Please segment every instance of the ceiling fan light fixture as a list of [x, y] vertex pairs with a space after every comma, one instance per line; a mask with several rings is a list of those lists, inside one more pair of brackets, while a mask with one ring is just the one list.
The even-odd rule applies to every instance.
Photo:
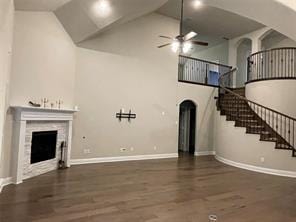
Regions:
[[182, 51], [185, 55], [186, 54], [190, 51], [192, 47], [192, 43], [190, 42], [185, 42], [182, 47]]
[[[173, 41], [170, 43], [168, 43], [158, 46], [158, 48], [162, 48], [170, 45], [173, 52], [177, 53], [181, 53], [186, 54], [192, 49], [193, 45], [197, 45], [208, 46], [208, 43], [206, 42], [198, 41], [193, 39], [197, 36], [197, 33], [193, 31], [190, 32], [186, 34], [183, 34], [184, 11], [184, 0], [182, 0], [181, 3], [181, 15], [179, 35], [177, 37], [173, 38], [167, 36], [161, 35], [159, 37], [167, 39], [171, 39]], [[201, 4], [201, 1], [197, 1], [200, 2]], [[198, 4], [200, 3], [195, 3]]]
[[180, 47], [180, 42], [178, 40], [174, 40], [172, 44], [171, 43], [172, 49], [172, 51], [175, 53], [177, 53]]

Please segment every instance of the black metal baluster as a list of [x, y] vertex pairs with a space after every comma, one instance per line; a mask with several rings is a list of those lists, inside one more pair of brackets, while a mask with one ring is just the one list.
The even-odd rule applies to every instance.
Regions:
[[290, 118], [288, 121], [288, 125], [289, 129], [288, 130], [289, 144], [291, 144], [291, 131], [290, 126], [291, 128], [290, 122]]
[[284, 121], [285, 126], [284, 124], [285, 130], [284, 134], [285, 133], [284, 135], [286, 136], [284, 137], [286, 141], [287, 139], [287, 124], [286, 126], [287, 120], [285, 116], [285, 123]]
[[293, 53], [293, 62], [294, 66], [293, 75], [294, 78], [296, 75], [296, 63], [295, 58], [296, 60], [295, 56], [296, 52], [294, 48]]
[[280, 135], [282, 136], [283, 135], [282, 132], [283, 132], [282, 129], [283, 128], [282, 125], [282, 114], [280, 117], [280, 125], [281, 123], [280, 128], [281, 126], [280, 131]]
[[295, 120], [293, 120], [293, 144], [292, 142], [293, 145], [294, 150], [295, 148]]

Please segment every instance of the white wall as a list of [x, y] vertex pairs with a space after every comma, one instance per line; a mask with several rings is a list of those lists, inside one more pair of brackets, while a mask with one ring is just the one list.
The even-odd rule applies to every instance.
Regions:
[[228, 60], [229, 54], [228, 56], [229, 48], [228, 41], [226, 41], [221, 44], [216, 45], [207, 49], [199, 51], [198, 50], [191, 55], [193, 57], [201, 59], [215, 62], [219, 61], [219, 63], [223, 64], [228, 65]]
[[[178, 31], [178, 22], [170, 18], [156, 14], [150, 14], [123, 25], [115, 29], [108, 31], [98, 38], [82, 43], [81, 46], [98, 50], [78, 48], [77, 71], [76, 79], [75, 98], [80, 110], [74, 122], [74, 137], [72, 158], [79, 159], [105, 157], [114, 156], [177, 153], [177, 140], [178, 128], [176, 122], [178, 118], [178, 108], [176, 104], [177, 84], [177, 55], [171, 52], [171, 48], [158, 49], [157, 46], [162, 43], [162, 39], [158, 38], [159, 34], [175, 35]], [[120, 122], [114, 116], [123, 107], [126, 113], [130, 109], [137, 114], [137, 118], [129, 123], [125, 119]], [[83, 149], [90, 149], [91, 153], [86, 155]], [[120, 152], [120, 148], [128, 148], [125, 153]]]
[[296, 88], [296, 80], [271, 80], [267, 81], [261, 81], [249, 83], [246, 86], [246, 97], [250, 100], [258, 103], [281, 112], [292, 117], [296, 118], [296, 106], [295, 102]]
[[208, 151], [212, 151], [214, 147], [214, 125], [216, 105], [216, 101], [214, 98], [217, 94], [217, 88], [203, 86], [191, 84], [182, 83], [178, 83], [178, 105], [180, 106], [181, 103], [186, 100], [190, 100], [195, 103], [197, 110], [196, 121], [197, 119], [196, 128], [196, 132], [195, 151], [198, 152]]
[[[261, 167], [269, 169], [278, 170], [290, 171], [295, 172], [296, 166], [295, 158], [292, 157], [292, 151], [278, 150], [275, 149], [275, 143], [271, 142], [266, 142], [260, 141], [260, 135], [246, 134], [246, 128], [234, 127], [234, 121], [226, 121], [226, 116], [220, 116], [220, 112], [216, 112], [215, 131], [215, 141], [214, 139], [216, 155], [225, 159], [238, 163], [238, 165], [244, 164], [253, 166], [257, 167]], [[264, 162], [262, 162], [262, 158], [264, 158]]]
[[296, 47], [296, 42], [281, 34], [276, 32], [277, 31], [273, 31], [263, 39], [262, 40], [261, 48], [262, 50], [266, 50], [274, 48], [289, 47]]
[[[72, 158], [79, 159], [128, 155], [162, 154], [176, 153], [178, 148], [178, 136], [179, 102], [186, 98], [191, 99], [198, 105], [196, 151], [212, 151], [213, 123], [214, 96], [215, 90], [209, 87], [182, 84], [178, 84], [177, 80], [178, 56], [172, 52], [170, 48], [159, 49], [156, 47], [164, 42], [158, 37], [160, 33], [175, 36], [178, 32], [178, 21], [158, 14], [150, 14], [112, 30], [108, 31], [98, 38], [92, 39], [81, 44], [81, 48], [76, 48], [52, 13], [44, 12], [16, 12], [16, 20], [14, 32], [14, 55], [12, 59], [12, 80], [10, 92], [10, 103], [14, 105], [26, 105], [29, 100], [37, 100], [44, 96], [50, 99], [63, 99], [66, 107], [72, 107], [74, 103], [78, 105], [81, 111], [76, 115], [74, 123], [74, 137]], [[3, 177], [10, 177], [10, 161], [12, 126], [12, 115], [8, 115], [5, 124], [4, 158], [6, 159], [3, 171]], [[130, 109], [137, 114], [137, 118], [129, 123], [124, 119], [120, 124], [114, 115], [123, 107], [126, 112]], [[126, 153], [119, 152], [122, 147], [129, 149]], [[89, 154], [85, 154], [85, 149], [91, 150]]]
[[74, 104], [74, 85], [76, 54], [76, 48], [72, 41], [59, 22], [53, 13], [47, 12], [32, 12], [16, 11], [14, 41], [14, 53], [12, 61], [11, 92], [10, 102], [14, 105], [28, 105], [28, 100], [36, 100], [40, 102], [41, 98], [47, 97], [54, 102], [60, 99], [64, 101], [64, 107], [72, 108]]
[[[210, 87], [182, 84], [177, 84], [177, 70], [178, 66], [177, 55], [171, 52], [170, 47], [162, 49], [156, 48], [164, 41], [157, 36], [162, 33], [174, 37], [178, 32], [178, 21], [158, 14], [150, 14], [124, 25], [117, 29], [108, 31], [100, 37], [84, 42], [79, 46], [98, 50], [78, 49], [78, 58], [76, 84], [76, 100], [81, 110], [75, 120], [74, 128], [73, 159], [80, 159], [114, 156], [155, 154], [176, 153], [178, 148], [178, 120], [179, 104], [185, 99], [191, 99], [198, 105], [197, 128], [197, 137], [196, 150], [207, 151], [213, 149], [212, 139], [213, 109], [213, 97], [215, 90]], [[120, 124], [114, 115], [123, 107], [126, 112], [130, 109], [137, 114], [137, 119], [129, 123], [124, 119]], [[120, 152], [121, 147], [128, 148], [127, 152]], [[84, 149], [90, 149], [91, 153], [85, 154]], [[131, 146], [134, 150], [130, 150]]]
[[[14, 36], [10, 90], [10, 96], [9, 103], [13, 105], [27, 105], [29, 100], [35, 100], [39, 102], [42, 97], [47, 97], [53, 102], [59, 99], [63, 100], [65, 108], [72, 108], [74, 104], [74, 86], [75, 76], [76, 54], [76, 47], [70, 38], [56, 18], [54, 14], [49, 12], [25, 12], [17, 11], [15, 13]], [[5, 160], [3, 167], [3, 177], [10, 177], [10, 171], [11, 138], [12, 132], [12, 114], [6, 116], [3, 156]]]
[[4, 124], [6, 116], [6, 112], [8, 105], [8, 96], [10, 75], [11, 61], [13, 34], [14, 9], [13, 0], [2, 0], [0, 3], [0, 181], [4, 174], [4, 164], [5, 156], [2, 149], [3, 143], [3, 134]]

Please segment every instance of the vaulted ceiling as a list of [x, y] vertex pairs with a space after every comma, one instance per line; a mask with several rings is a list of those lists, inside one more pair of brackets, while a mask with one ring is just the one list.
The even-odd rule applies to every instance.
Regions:
[[[93, 0], [15, 0], [15, 5], [17, 10], [43, 11], [53, 11], [65, 28], [75, 43], [79, 43], [100, 34], [106, 30], [110, 29], [144, 15], [155, 11], [159, 13], [176, 19], [180, 19], [180, 6], [181, 0]], [[233, 13], [203, 4], [200, 8], [193, 7], [194, 0], [185, 0], [185, 26], [187, 30], [191, 29], [205, 36], [213, 36], [218, 39], [222, 39], [223, 37], [232, 38], [255, 30], [263, 26], [256, 22]]]
[[144, 15], [155, 11], [168, 1], [166, 0], [90, 0], [15, 0], [16, 10], [50, 11], [54, 11], [54, 12], [69, 34], [75, 43], [78, 43], [85, 40], [106, 30]]
[[[241, 16], [227, 11], [204, 4], [195, 7], [196, 0], [186, 0], [184, 10], [184, 22], [186, 27], [204, 35], [220, 37], [221, 38], [225, 37], [230, 39], [253, 31], [263, 27], [263, 25], [256, 22], [247, 18]], [[177, 19], [180, 19], [180, 13], [181, 7], [180, 0], [170, 0], [156, 12]]]

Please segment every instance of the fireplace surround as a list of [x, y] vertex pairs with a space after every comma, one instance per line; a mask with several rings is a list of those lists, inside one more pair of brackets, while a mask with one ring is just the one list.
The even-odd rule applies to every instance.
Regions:
[[[14, 184], [22, 183], [23, 180], [54, 170], [58, 168], [58, 162], [60, 159], [60, 146], [63, 141], [67, 142], [67, 147], [65, 151], [64, 159], [67, 167], [70, 167], [70, 159], [72, 135], [72, 127], [73, 117], [76, 110], [66, 109], [57, 109], [35, 108], [29, 107], [13, 106], [12, 108], [14, 116], [12, 148], [12, 179]], [[45, 139], [47, 133], [51, 133], [52, 135]], [[51, 153], [45, 155], [45, 152], [48, 152], [51, 147]], [[32, 152], [32, 148], [36, 148], [36, 150]], [[50, 144], [45, 145], [48, 141]]]

